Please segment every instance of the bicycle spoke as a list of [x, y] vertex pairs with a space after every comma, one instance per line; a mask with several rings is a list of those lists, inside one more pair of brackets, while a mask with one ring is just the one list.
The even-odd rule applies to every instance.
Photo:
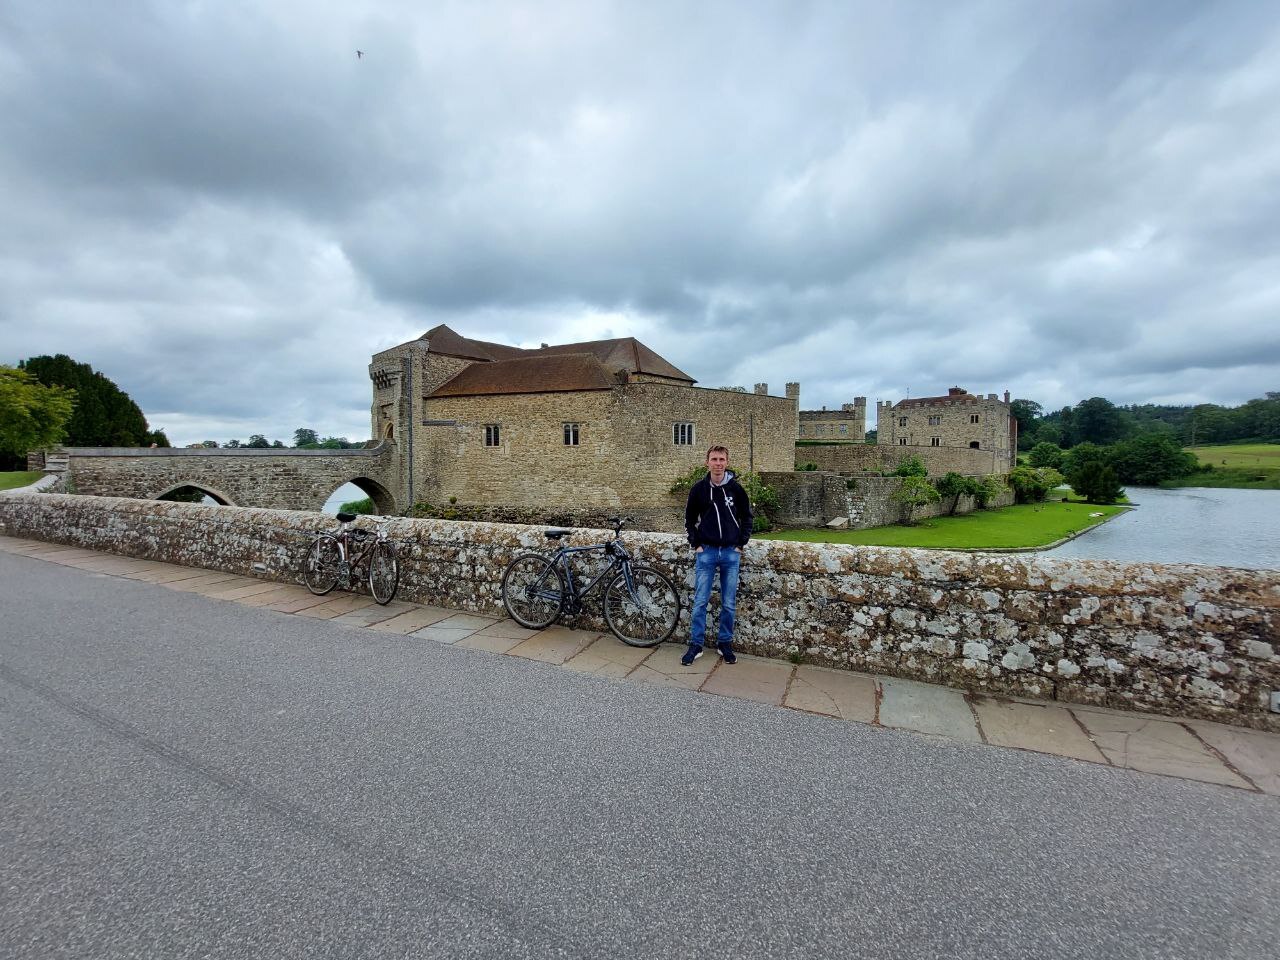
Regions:
[[559, 573], [543, 555], [530, 554], [518, 557], [507, 567], [502, 580], [502, 598], [507, 611], [516, 622], [530, 629], [540, 629], [552, 623], [560, 613], [564, 600], [564, 586]]

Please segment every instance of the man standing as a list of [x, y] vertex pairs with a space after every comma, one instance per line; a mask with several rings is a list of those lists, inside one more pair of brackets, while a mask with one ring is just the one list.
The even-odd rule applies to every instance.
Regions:
[[719, 574], [721, 599], [721, 609], [717, 639], [717, 651], [727, 664], [737, 662], [732, 645], [741, 554], [751, 535], [753, 519], [747, 493], [727, 468], [729, 452], [726, 446], [714, 445], [708, 451], [706, 461], [709, 473], [691, 487], [686, 507], [685, 524], [690, 544], [695, 550], [695, 595], [692, 616], [692, 639], [681, 663], [687, 667], [702, 655], [705, 642], [707, 611], [713, 579]]

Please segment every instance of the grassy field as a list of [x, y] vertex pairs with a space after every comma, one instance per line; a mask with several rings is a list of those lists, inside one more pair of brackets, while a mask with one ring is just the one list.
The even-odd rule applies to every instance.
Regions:
[[18, 471], [14, 472], [0, 472], [0, 490], [7, 490], [26, 486], [38, 480], [43, 474], [41, 472]]
[[910, 547], [987, 549], [1043, 546], [1098, 523], [1122, 511], [1123, 507], [1060, 502], [1056, 501], [1038, 505], [1018, 505], [959, 516], [931, 518], [911, 527], [896, 526], [859, 530], [798, 530], [759, 534], [759, 538], [817, 542]]
[[1174, 481], [1167, 481], [1160, 486], [1168, 488], [1185, 487], [1237, 488], [1248, 489], [1280, 489], [1280, 444], [1252, 443], [1188, 447], [1202, 463], [1213, 466], [1213, 471], [1197, 473]]

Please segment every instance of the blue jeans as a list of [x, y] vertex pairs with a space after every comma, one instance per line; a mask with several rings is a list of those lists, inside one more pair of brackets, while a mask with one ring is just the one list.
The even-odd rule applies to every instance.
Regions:
[[738, 588], [741, 553], [733, 547], [721, 547], [705, 546], [700, 553], [695, 553], [695, 592], [692, 616], [692, 645], [703, 646], [705, 642], [707, 611], [713, 581], [718, 571], [720, 580], [721, 606], [717, 644], [732, 643], [736, 610], [736, 596]]

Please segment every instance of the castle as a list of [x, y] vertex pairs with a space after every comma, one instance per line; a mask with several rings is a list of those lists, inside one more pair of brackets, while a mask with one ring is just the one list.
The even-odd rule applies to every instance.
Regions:
[[1000, 400], [994, 392], [983, 397], [969, 393], [959, 386], [954, 386], [943, 396], [904, 399], [896, 403], [877, 402], [877, 444], [910, 447], [963, 447], [991, 452], [1007, 471], [1014, 465], [1017, 447], [1017, 420], [1012, 415], [1008, 390]]

